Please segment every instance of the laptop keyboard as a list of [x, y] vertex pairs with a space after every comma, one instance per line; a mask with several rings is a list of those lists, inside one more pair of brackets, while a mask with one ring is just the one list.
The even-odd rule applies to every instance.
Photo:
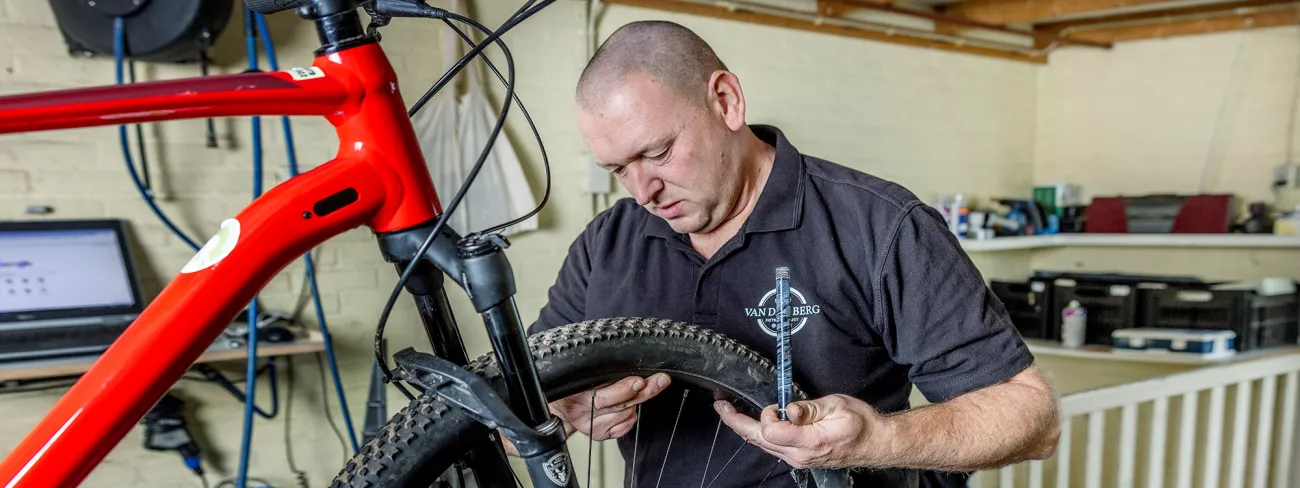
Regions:
[[103, 324], [9, 331], [0, 331], [0, 360], [11, 359], [53, 356], [73, 352], [69, 350], [95, 347], [106, 348], [126, 329], [129, 324]]

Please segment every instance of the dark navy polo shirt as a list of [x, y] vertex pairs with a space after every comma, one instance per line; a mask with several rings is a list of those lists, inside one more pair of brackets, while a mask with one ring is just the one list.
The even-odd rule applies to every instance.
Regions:
[[[795, 331], [792, 338], [794, 380], [813, 398], [838, 393], [858, 397], [884, 413], [906, 409], [913, 384], [933, 403], [1006, 380], [1028, 367], [1033, 360], [1007, 314], [936, 211], [900, 185], [800, 153], [776, 127], [752, 126], [758, 137], [776, 148], [774, 167], [755, 207], [739, 232], [707, 260], [691, 248], [689, 236], [677, 233], [663, 220], [626, 198], [595, 218], [573, 244], [532, 333], [583, 320], [612, 317], [657, 317], [715, 329], [775, 361], [776, 340], [769, 321], [774, 313], [774, 268], [789, 267]], [[637, 486], [688, 487], [716, 478], [715, 488], [753, 487], [768, 476], [765, 486], [792, 486], [788, 466], [739, 438], [724, 425], [712, 445], [719, 421], [709, 398], [689, 398], [678, 420], [682, 396], [669, 391], [644, 404], [636, 454], [636, 473], [632, 473], [633, 435], [624, 436], [618, 442]], [[855, 473], [855, 486], [916, 487], [919, 473], [902, 470], [863, 470]]]

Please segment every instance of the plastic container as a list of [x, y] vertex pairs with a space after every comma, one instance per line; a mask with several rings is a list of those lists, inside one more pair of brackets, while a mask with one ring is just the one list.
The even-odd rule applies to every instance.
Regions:
[[1151, 353], [1168, 353], [1194, 355], [1210, 358], [1235, 355], [1236, 332], [1226, 330], [1207, 330], [1156, 328], [1117, 329], [1112, 332], [1114, 348], [1118, 350], [1139, 351]]
[[1257, 286], [1224, 285], [1207, 290], [1147, 290], [1143, 301], [1142, 324], [1146, 327], [1174, 329], [1219, 330], [1233, 331], [1236, 335], [1235, 348], [1240, 351], [1295, 344], [1300, 333], [1300, 297], [1291, 289], [1272, 290], [1279, 287], [1270, 282]]
[[990, 281], [990, 287], [996, 297], [1002, 302], [1015, 326], [1023, 338], [1030, 339], [1059, 340], [1059, 329], [1054, 328], [1055, 320], [1051, 317], [1059, 312], [1052, 304], [1053, 295], [1050, 280], [1032, 278], [1024, 282], [999, 281], [995, 280]]
[[1083, 346], [1085, 342], [1087, 326], [1087, 313], [1077, 300], [1071, 300], [1067, 306], [1062, 310], [1062, 327], [1061, 334], [1063, 346], [1069, 348], [1079, 348]]

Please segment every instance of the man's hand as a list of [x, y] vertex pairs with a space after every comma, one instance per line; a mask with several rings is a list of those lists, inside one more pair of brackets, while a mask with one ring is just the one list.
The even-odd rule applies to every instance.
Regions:
[[775, 406], [766, 407], [759, 422], [739, 413], [728, 403], [715, 402], [720, 418], [742, 437], [795, 467], [831, 468], [844, 467], [907, 468], [949, 471], [972, 471], [995, 468], [1030, 459], [1046, 459], [1053, 454], [1060, 435], [1060, 423], [1054, 391], [1036, 367], [1030, 367], [1002, 383], [966, 393], [944, 402], [885, 415], [858, 399], [841, 395], [791, 403], [787, 408], [789, 423], [778, 420]]
[[635, 407], [662, 392], [671, 382], [667, 374], [659, 373], [646, 378], [631, 376], [609, 385], [595, 390], [595, 407], [593, 420], [592, 391], [585, 391], [551, 403], [551, 411], [565, 422], [566, 428], [571, 434], [575, 429], [598, 441], [617, 438], [629, 433], [636, 423], [637, 417]]
[[872, 435], [884, 428], [883, 417], [862, 400], [839, 394], [813, 400], [794, 402], [787, 405], [788, 422], [778, 419], [776, 404], [764, 409], [758, 421], [736, 411], [730, 403], [723, 401], [714, 402], [722, 421], [748, 442], [783, 460], [794, 468], [829, 468], [859, 466], [871, 464], [864, 449]]

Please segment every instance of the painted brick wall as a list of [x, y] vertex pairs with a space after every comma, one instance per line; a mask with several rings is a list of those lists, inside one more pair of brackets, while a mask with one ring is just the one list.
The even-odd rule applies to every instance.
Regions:
[[[961, 191], [978, 196], [1024, 194], [1030, 186], [1034, 143], [1037, 69], [1029, 65], [622, 7], [610, 7], [601, 20], [602, 37], [629, 20], [664, 17], [698, 30], [740, 77], [749, 101], [750, 122], [779, 124], [804, 152], [897, 180], [931, 202], [937, 194]], [[519, 71], [518, 91], [534, 115], [551, 156], [556, 186], [539, 231], [516, 238], [510, 252], [519, 288], [518, 303], [525, 322], [534, 319], [570, 243], [592, 215], [590, 196], [584, 195], [587, 156], [573, 119], [572, 91], [584, 61], [584, 3], [564, 0], [508, 36]], [[113, 127], [0, 137], [0, 218], [28, 218], [19, 212], [28, 204], [52, 205], [57, 218], [120, 217], [130, 220], [150, 291], [157, 291], [188, 259], [191, 252], [162, 228], [136, 196], [123, 167]], [[235, 213], [249, 198], [248, 121], [236, 119], [217, 122], [222, 150], [203, 148], [203, 121], [169, 122], [146, 129], [162, 205], [195, 237], [211, 235], [220, 220]], [[394, 280], [392, 268], [378, 260], [370, 232], [356, 229], [320, 248], [321, 287], [342, 360], [354, 415], [361, 419], [374, 321]], [[112, 61], [68, 58], [46, 4], [27, 0], [0, 0], [0, 93], [15, 93], [111, 82]], [[296, 371], [293, 442], [299, 466], [310, 473], [313, 486], [322, 485], [341, 466], [340, 449], [320, 414], [320, 383], [314, 362], [302, 357]], [[214, 481], [230, 476], [236, 468], [240, 421], [238, 401], [209, 385], [185, 381], [176, 388], [198, 405], [195, 415]], [[93, 473], [86, 486], [198, 486], [174, 455], [142, 451], [138, 429]], [[440, 73], [439, 24], [401, 19], [384, 31], [385, 45], [397, 68], [406, 100], [411, 101]], [[0, 396], [0, 414], [12, 420], [0, 426], [0, 453], [10, 448], [62, 391]], [[279, 486], [290, 486], [291, 477], [284, 466], [283, 419], [258, 422], [253, 473]], [[308, 25], [285, 13], [270, 19], [284, 66], [308, 64], [314, 35]], [[308, 166], [332, 157], [335, 140], [325, 121], [294, 120], [300, 160]], [[507, 126], [537, 195], [541, 194], [540, 158], [520, 117]], [[273, 280], [263, 294], [268, 306], [290, 308], [303, 282], [297, 263]], [[244, 69], [238, 17], [214, 50], [226, 73]], [[419, 344], [423, 336], [405, 300], [393, 316], [390, 344]], [[283, 178], [283, 140], [276, 123], [264, 123], [270, 185]], [[1026, 272], [1027, 257], [1011, 254], [974, 257], [986, 273], [1016, 276]], [[452, 294], [472, 355], [488, 350], [480, 326], [460, 294]], [[617, 487], [622, 468], [611, 445], [600, 451], [597, 477]], [[496, 26], [518, 5], [513, 2], [477, 2], [479, 19]], [[197, 75], [197, 68], [149, 66], [146, 80]], [[579, 472], [585, 470], [585, 440], [574, 440]], [[402, 404], [393, 393], [389, 406]]]

